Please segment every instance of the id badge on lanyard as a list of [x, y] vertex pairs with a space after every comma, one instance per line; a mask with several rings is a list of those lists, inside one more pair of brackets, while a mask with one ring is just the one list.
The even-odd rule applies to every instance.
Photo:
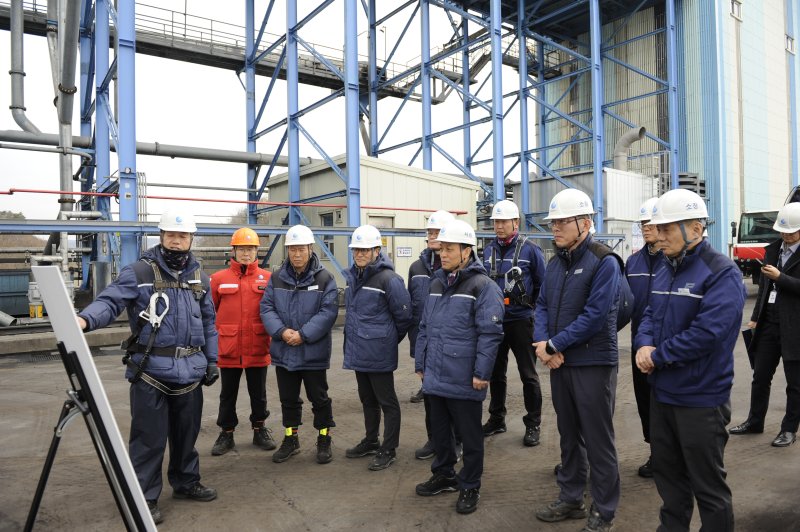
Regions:
[[775, 304], [777, 295], [777, 291], [774, 287], [770, 292], [768, 299], [768, 304]]

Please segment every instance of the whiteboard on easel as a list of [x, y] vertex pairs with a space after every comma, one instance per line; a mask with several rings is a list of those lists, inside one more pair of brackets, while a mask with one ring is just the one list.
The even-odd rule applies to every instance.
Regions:
[[[107, 460], [114, 471], [121, 473], [121, 478], [110, 478], [119, 504], [121, 496], [126, 503], [120, 505], [120, 510], [128, 523], [136, 522], [143, 523], [146, 529], [156, 531], [155, 526], [129, 457], [126, 445], [121, 434], [84, 335], [77, 323], [74, 309], [59, 268], [55, 266], [32, 266], [32, 272], [37, 282], [57, 340], [63, 343], [67, 352], [75, 352], [88, 388], [84, 392], [91, 397], [90, 406], [94, 405], [88, 423], [93, 423], [102, 437], [99, 450], [104, 456], [100, 458]], [[133, 516], [131, 512], [137, 512], [139, 516]]]

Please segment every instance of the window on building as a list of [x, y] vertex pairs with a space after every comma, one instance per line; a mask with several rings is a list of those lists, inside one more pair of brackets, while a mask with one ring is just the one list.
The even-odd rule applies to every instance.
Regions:
[[794, 54], [796, 53], [796, 46], [795, 39], [791, 36], [787, 34], [786, 37], [786, 50], [791, 53]]
[[[323, 227], [333, 227], [334, 223], [334, 212], [320, 214], [320, 225]], [[322, 240], [330, 250], [331, 254], [335, 254], [334, 247], [334, 237], [331, 235], [323, 235]]]
[[740, 20], [742, 20], [742, 0], [731, 0], [731, 15]]

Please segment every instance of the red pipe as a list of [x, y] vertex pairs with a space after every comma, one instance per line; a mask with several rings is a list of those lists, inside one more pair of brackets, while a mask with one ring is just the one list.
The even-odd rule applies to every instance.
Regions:
[[[247, 204], [277, 206], [333, 207], [340, 208], [346, 208], [347, 204], [307, 203], [273, 202], [265, 201], [235, 200], [197, 198], [154, 195], [145, 195], [144, 198], [151, 199], [173, 200]], [[48, 194], [89, 196], [110, 197], [118, 197], [118, 193], [82, 192], [51, 190], [11, 188], [6, 191], [0, 191], [1, 195], [12, 195], [15, 193], [29, 193]], [[361, 205], [362, 208], [395, 211], [434, 212], [437, 209], [426, 209]], [[448, 211], [456, 215], [467, 214], [467, 211]]]

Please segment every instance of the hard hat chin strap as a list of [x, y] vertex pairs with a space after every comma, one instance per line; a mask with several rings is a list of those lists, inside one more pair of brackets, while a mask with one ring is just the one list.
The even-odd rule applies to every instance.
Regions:
[[680, 229], [684, 243], [681, 251], [681, 255], [685, 254], [689, 247], [691, 245], [697, 241], [697, 239], [689, 239], [687, 233], [685, 225], [685, 221], [681, 221], [679, 224]]

